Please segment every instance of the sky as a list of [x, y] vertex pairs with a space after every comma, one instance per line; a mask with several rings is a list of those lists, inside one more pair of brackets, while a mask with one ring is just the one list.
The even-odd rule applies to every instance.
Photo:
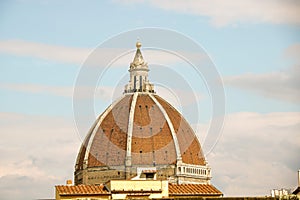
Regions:
[[[269, 195], [271, 189], [278, 188], [296, 189], [297, 183], [297, 172], [300, 167], [299, 153], [300, 149], [300, 81], [300, 1], [292, 0], [233, 0], [223, 1], [219, 0], [203, 1], [158, 0], [92, 1], [6, 0], [0, 2], [0, 154], [0, 196], [6, 199], [30, 199], [54, 197], [54, 186], [64, 184], [67, 179], [73, 179], [74, 164], [84, 133], [78, 131], [78, 123], [74, 116], [74, 103], [73, 90], [86, 60], [102, 43], [119, 35], [134, 30], [138, 32], [144, 28], [153, 27], [172, 31], [189, 38], [200, 46], [214, 65], [223, 81], [225, 96], [225, 119], [222, 132], [218, 133], [219, 137], [211, 151], [206, 153], [208, 162], [212, 168], [212, 183], [227, 196], [262, 196]], [[158, 75], [157, 68], [151, 62], [167, 65], [166, 72], [160, 72], [165, 76], [174, 65], [174, 75], [182, 78], [194, 88], [198, 89], [192, 94], [198, 97], [196, 103], [199, 107], [197, 113], [198, 121], [189, 111], [193, 110], [193, 104], [188, 101], [191, 94], [182, 89], [169, 78], [169, 84], [161, 85], [157, 81], [157, 93], [168, 100], [177, 107], [196, 129], [201, 143], [208, 130], [212, 116], [211, 97], [203, 82], [196, 86], [199, 77], [194, 77], [188, 65], [173, 56], [164, 55], [161, 51], [142, 50], [144, 57], [153, 73]], [[118, 93], [117, 86], [122, 87], [129, 77], [127, 71], [134, 54], [136, 39], [131, 39], [132, 47], [130, 53], [114, 62], [114, 66], [108, 68], [107, 73], [99, 82], [99, 90], [95, 95], [95, 115], [101, 114]], [[81, 122], [87, 126], [91, 126], [96, 116], [89, 116], [88, 120]], [[141, 36], [140, 40], [144, 46], [152, 46], [146, 38]], [[160, 42], [165, 38], [153, 35], [153, 40]], [[183, 95], [187, 101], [178, 104]], [[107, 49], [100, 57], [108, 55]], [[179, 41], [174, 41], [174, 45], [180, 46]], [[122, 49], [121, 43], [115, 47]], [[100, 62], [97, 66], [102, 67]]]

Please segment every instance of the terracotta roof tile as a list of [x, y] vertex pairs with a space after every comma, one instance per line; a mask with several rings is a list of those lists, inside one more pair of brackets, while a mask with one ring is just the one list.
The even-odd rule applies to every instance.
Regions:
[[198, 194], [205, 195], [222, 195], [222, 192], [220, 191], [212, 185], [206, 184], [169, 184], [169, 194], [172, 195], [200, 195]]
[[108, 190], [103, 186], [105, 185], [98, 185], [100, 186], [92, 185], [82, 185], [70, 186], [58, 185], [60, 186], [55, 186], [55, 187], [57, 191], [60, 195], [71, 195], [88, 194], [94, 194], [92, 195], [101, 194], [109, 194]]

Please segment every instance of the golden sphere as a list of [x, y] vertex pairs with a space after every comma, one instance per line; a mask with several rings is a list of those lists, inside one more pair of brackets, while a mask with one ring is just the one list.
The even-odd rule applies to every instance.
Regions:
[[140, 48], [142, 46], [141, 42], [137, 42], [136, 45], [137, 48]]

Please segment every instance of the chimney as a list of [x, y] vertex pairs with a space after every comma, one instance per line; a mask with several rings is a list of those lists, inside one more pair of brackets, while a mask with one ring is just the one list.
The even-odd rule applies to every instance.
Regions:
[[72, 186], [72, 180], [67, 180], [66, 183], [67, 186]]

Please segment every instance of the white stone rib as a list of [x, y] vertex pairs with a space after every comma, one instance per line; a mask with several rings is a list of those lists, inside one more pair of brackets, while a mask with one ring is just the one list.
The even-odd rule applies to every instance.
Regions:
[[84, 140], [80, 148], [80, 150], [76, 160], [76, 162], [75, 169], [76, 167], [79, 163], [80, 156], [83, 150], [84, 145], [86, 144], [87, 140], [88, 139], [90, 134], [91, 134], [95, 127], [98, 121], [101, 116], [100, 114], [95, 121], [92, 126], [89, 130], [87, 135]]
[[157, 100], [152, 94], [148, 94], [158, 107], [164, 116], [171, 131], [172, 136], [174, 141], [175, 147], [176, 152], [177, 160], [182, 160], [179, 146], [178, 140], [172, 123], [167, 113], [160, 103]]
[[129, 116], [128, 123], [127, 140], [127, 147], [126, 158], [126, 162], [130, 162], [125, 165], [131, 165], [131, 151], [132, 137], [134, 121], [134, 115], [136, 103], [137, 102], [138, 92], [136, 92], [133, 94], [133, 98], [131, 104]]
[[103, 120], [116, 104], [120, 102], [124, 97], [125, 99], [125, 96], [124, 96], [122, 97], [114, 102], [114, 103], [109, 106], [99, 118], [98, 116], [99, 120], [98, 118], [97, 123], [96, 125], [92, 131], [91, 136], [87, 145], [86, 152], [85, 151], [84, 163], [85, 161], [87, 165], [88, 158], [90, 151], [91, 146], [97, 131], [101, 124]]

